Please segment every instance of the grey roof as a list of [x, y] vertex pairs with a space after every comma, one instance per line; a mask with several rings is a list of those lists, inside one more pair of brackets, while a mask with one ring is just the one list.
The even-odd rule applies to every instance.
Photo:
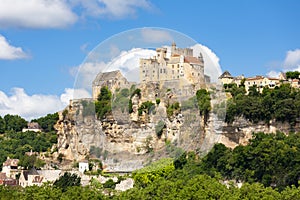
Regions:
[[102, 73], [101, 71], [98, 75], [97, 73], [97, 75], [94, 81], [93, 80], [93, 85], [102, 85], [99, 83], [101, 83], [105, 81], [112, 80], [120, 76], [120, 75], [122, 76], [121, 72], [119, 71], [121, 70], [115, 70], [117, 71], [105, 72]]
[[218, 78], [233, 78], [231, 74], [227, 71], [226, 71]]

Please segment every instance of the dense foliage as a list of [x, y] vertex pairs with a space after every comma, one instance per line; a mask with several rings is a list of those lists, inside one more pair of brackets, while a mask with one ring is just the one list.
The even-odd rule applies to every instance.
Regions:
[[280, 189], [293, 185], [298, 186], [300, 178], [300, 134], [290, 133], [289, 137], [282, 133], [270, 134], [257, 133], [247, 146], [239, 146], [232, 150], [227, 148], [222, 144], [215, 145], [214, 147], [203, 160], [202, 166], [206, 174], [213, 176], [216, 172], [220, 173], [224, 177], [230, 179], [234, 179], [251, 183], [254, 182], [259, 182], [266, 186], [271, 186]]
[[27, 121], [19, 116], [17, 115], [12, 115], [8, 114], [3, 117], [3, 119], [0, 115], [0, 133], [3, 133], [7, 131], [22, 131], [23, 128], [27, 127]]
[[53, 144], [57, 143], [57, 137], [56, 133], [51, 132], [47, 133], [41, 132], [43, 133], [38, 133], [30, 131], [26, 132], [17, 132], [11, 131], [4, 134], [3, 137], [0, 137], [0, 163], [4, 162], [8, 156], [12, 158], [21, 158], [24, 156], [25, 152], [30, 152], [31, 150], [34, 152], [44, 152], [49, 151]]
[[[174, 161], [173, 168], [167, 167], [171, 164], [165, 161], [152, 164], [152, 167], [140, 170], [133, 174], [136, 184], [134, 188], [123, 193], [116, 197], [116, 199], [275, 199], [299, 199], [300, 189], [298, 186], [299, 175], [299, 154], [300, 134], [292, 134], [288, 136], [278, 132], [276, 135], [257, 133], [248, 146], [240, 146], [232, 150], [227, 148], [221, 144], [216, 144], [212, 150], [202, 159], [191, 152], [183, 154]], [[244, 182], [241, 188], [234, 186], [234, 182], [228, 182], [226, 187], [225, 180], [235, 180]], [[165, 172], [161, 172], [165, 169], [170, 169]]]
[[[31, 131], [21, 132], [23, 128], [27, 127], [27, 121], [19, 116], [15, 115], [6, 115], [2, 118], [0, 116], [0, 133], [2, 133], [0, 139], [0, 163], [3, 163], [7, 157], [16, 158], [20, 159], [20, 165], [29, 168], [33, 166], [40, 168], [43, 164], [43, 162], [34, 156], [25, 156], [25, 153], [30, 151], [37, 152], [43, 152], [50, 151], [53, 144], [57, 143], [57, 136], [55, 131], [53, 127], [56, 122], [58, 118], [58, 113], [48, 114], [47, 116], [31, 121], [38, 122], [43, 129], [43, 132], [38, 132], [38, 133]], [[0, 164], [0, 169], [2, 166]]]
[[211, 110], [211, 104], [210, 100], [211, 100], [209, 92], [205, 89], [201, 89], [196, 92], [196, 97], [198, 105], [198, 108], [200, 112], [200, 115], [204, 117], [204, 122], [206, 123], [208, 119], [210, 110]]
[[289, 79], [299, 79], [300, 78], [299, 75], [300, 77], [300, 72], [298, 71], [290, 71], [286, 72], [286, 78]]
[[55, 114], [49, 114], [44, 117], [43, 117], [36, 119], [32, 120], [32, 122], [37, 122], [43, 130], [44, 132], [48, 132], [55, 131], [54, 125], [55, 125], [59, 118], [58, 113], [53, 113]]
[[[93, 181], [89, 187], [79, 187], [80, 179], [76, 176], [68, 173], [61, 177], [53, 186], [47, 185], [40, 187], [34, 186], [23, 189], [18, 187], [0, 187], [0, 199], [127, 199], [225, 199], [259, 199], [290, 200], [299, 199], [300, 193], [300, 187], [298, 187], [300, 160], [300, 133], [294, 133], [287, 136], [281, 133], [271, 134], [256, 133], [253, 138], [247, 146], [239, 146], [232, 150], [227, 148], [221, 144], [216, 144], [210, 152], [202, 159], [199, 156], [192, 152], [183, 153], [174, 160], [170, 159], [162, 159], [132, 173], [132, 176], [135, 181], [135, 187], [124, 192], [116, 192], [113, 189], [117, 183], [110, 180], [103, 184]], [[227, 180], [235, 180], [244, 182], [240, 189], [233, 182]]]
[[65, 172], [63, 176], [60, 176], [60, 178], [56, 180], [53, 184], [54, 187], [58, 187], [58, 188], [62, 189], [63, 192], [67, 191], [68, 188], [74, 186], [80, 186], [81, 182], [81, 178], [78, 175], [69, 173], [70, 172]]
[[235, 85], [231, 88], [227, 90], [231, 93], [233, 98], [227, 101], [226, 122], [232, 123], [235, 117], [243, 116], [244, 117], [252, 122], [256, 123], [260, 121], [264, 121], [268, 123], [270, 120], [274, 119], [277, 121], [286, 122], [290, 123], [291, 126], [295, 125], [296, 121], [300, 116], [300, 93], [298, 89], [291, 88], [289, 84], [283, 84], [279, 87], [275, 87], [275, 89], [264, 88], [262, 93], [258, 92], [255, 86], [249, 88], [249, 94], [245, 96], [245, 91], [244, 87], [238, 87]]
[[111, 113], [112, 109], [111, 105], [112, 95], [111, 91], [107, 88], [109, 87], [102, 87], [100, 91], [100, 93], [98, 97], [96, 102], [95, 103], [95, 108], [96, 114], [98, 119], [104, 119], [107, 115]]

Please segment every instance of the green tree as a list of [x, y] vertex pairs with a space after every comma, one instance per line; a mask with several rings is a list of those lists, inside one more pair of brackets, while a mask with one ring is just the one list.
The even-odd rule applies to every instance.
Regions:
[[0, 116], [0, 133], [4, 133], [5, 131], [5, 123], [4, 119]]
[[65, 172], [63, 176], [59, 177], [60, 178], [56, 180], [53, 185], [58, 188], [61, 188], [63, 192], [67, 191], [68, 188], [74, 186], [80, 186], [81, 184], [81, 179], [78, 175], [69, 173], [70, 172]]
[[112, 94], [108, 87], [102, 87], [100, 91], [100, 93], [98, 97], [96, 102], [95, 103], [95, 108], [97, 116], [97, 118], [101, 120], [105, 118], [107, 115], [111, 113], [112, 109], [111, 104]]
[[27, 127], [27, 121], [19, 116], [17, 115], [12, 115], [8, 114], [4, 116], [5, 126], [5, 130], [8, 131], [12, 130], [15, 131], [22, 131], [23, 128]]
[[204, 89], [201, 89], [196, 92], [196, 96], [198, 104], [198, 108], [200, 112], [200, 115], [204, 117], [204, 121], [206, 124], [209, 116], [209, 113], [211, 109], [211, 105], [210, 100], [211, 100], [210, 95], [208, 91]]
[[45, 115], [47, 116], [41, 117], [37, 119], [32, 120], [32, 122], [37, 122], [43, 130], [43, 131], [48, 132], [55, 131], [54, 125], [55, 125], [59, 118], [59, 116], [57, 112], [52, 114], [49, 114]]
[[300, 73], [299, 71], [289, 71], [285, 73], [287, 74], [286, 75], [287, 79], [299, 79]]
[[163, 129], [166, 128], [166, 125], [164, 121], [160, 120], [156, 126], [155, 127], [155, 131], [158, 138], [160, 138], [163, 132]]

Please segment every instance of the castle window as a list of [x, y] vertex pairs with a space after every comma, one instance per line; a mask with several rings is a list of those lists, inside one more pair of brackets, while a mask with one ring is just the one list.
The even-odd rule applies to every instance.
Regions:
[[172, 74], [174, 74], [174, 70], [172, 70]]
[[200, 73], [198, 73], [198, 76], [200, 76]]
[[162, 73], [162, 69], [160, 69], [160, 73]]
[[192, 76], [194, 76], [194, 73], [192, 73]]
[[177, 64], [177, 68], [179, 68], [179, 64]]
[[176, 77], [179, 78], [179, 76]]
[[166, 71], [167, 70], [163, 69], [163, 72], [166, 73]]
[[172, 65], [173, 70], [174, 69], [174, 65]]
[[155, 70], [153, 70], [153, 73], [155, 73]]

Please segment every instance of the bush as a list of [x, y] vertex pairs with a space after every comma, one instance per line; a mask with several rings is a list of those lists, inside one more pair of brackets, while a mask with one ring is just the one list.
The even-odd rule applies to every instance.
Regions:
[[164, 121], [160, 120], [156, 126], [155, 127], [155, 131], [158, 138], [160, 138], [163, 132], [163, 129], [166, 128], [166, 125]]

